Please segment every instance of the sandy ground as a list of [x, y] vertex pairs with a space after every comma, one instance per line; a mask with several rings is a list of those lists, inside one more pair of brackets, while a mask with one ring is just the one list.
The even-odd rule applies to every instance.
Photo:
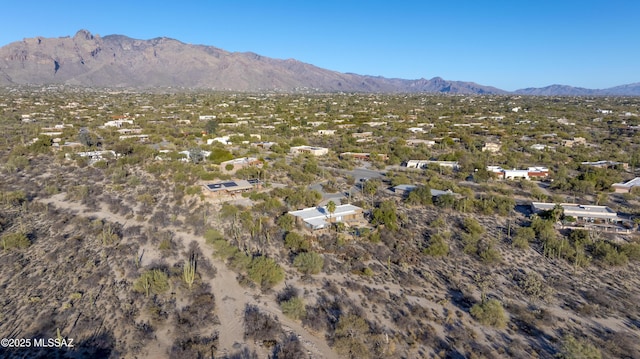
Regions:
[[[264, 311], [278, 318], [285, 331], [295, 332], [312, 358], [340, 358], [337, 354], [330, 348], [324, 338], [315, 335], [307, 330], [298, 322], [283, 315], [273, 297], [262, 296], [259, 290], [254, 290], [240, 286], [236, 279], [236, 273], [226, 267], [226, 265], [213, 257], [213, 249], [205, 243], [204, 238], [171, 227], [176, 234], [176, 240], [182, 240], [185, 247], [194, 240], [199, 244], [202, 251], [212, 262], [217, 271], [215, 278], [210, 280], [209, 284], [216, 299], [216, 313], [220, 319], [219, 340], [219, 349], [216, 356], [234, 353], [244, 346], [256, 351], [259, 357], [267, 357], [269, 351], [252, 342], [244, 342], [243, 315], [246, 304], [254, 304]], [[44, 199], [40, 201], [62, 209], [69, 210], [109, 221], [121, 223], [125, 226], [130, 225], [147, 225], [113, 213], [104, 208], [98, 211], [91, 211], [81, 204], [65, 201], [65, 194], [60, 194]], [[171, 328], [165, 328], [162, 333], [157, 334], [157, 340], [149, 345], [147, 352], [150, 357], [168, 353], [172, 343]], [[157, 255], [153, 253], [145, 253], [143, 264], [153, 260]]]

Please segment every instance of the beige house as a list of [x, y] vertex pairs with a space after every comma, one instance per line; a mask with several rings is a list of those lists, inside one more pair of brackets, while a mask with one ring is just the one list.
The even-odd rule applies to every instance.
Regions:
[[290, 154], [294, 155], [303, 154], [310, 154], [314, 156], [320, 156], [328, 154], [329, 150], [329, 148], [302, 145], [304, 146], [294, 146], [290, 148]]
[[488, 152], [495, 153], [500, 151], [501, 146], [499, 143], [487, 142], [487, 144], [486, 142], [482, 148], [483, 153], [484, 152]]
[[220, 168], [223, 172], [230, 173], [236, 172], [237, 170], [253, 166], [259, 166], [263, 163], [260, 160], [254, 157], [241, 157], [243, 158], [238, 158], [226, 161], [220, 163]]
[[615, 183], [612, 185], [612, 189], [613, 187], [615, 193], [630, 193], [633, 188], [639, 186], [640, 186], [640, 176], [625, 182], [619, 183]]

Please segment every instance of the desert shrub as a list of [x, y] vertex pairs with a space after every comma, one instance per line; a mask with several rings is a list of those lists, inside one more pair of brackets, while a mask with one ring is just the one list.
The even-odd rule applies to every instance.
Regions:
[[311, 245], [310, 241], [302, 235], [296, 232], [289, 232], [285, 237], [285, 246], [295, 252], [306, 251], [310, 249]]
[[449, 246], [446, 240], [445, 235], [437, 233], [431, 236], [427, 247], [423, 251], [423, 253], [432, 256], [437, 257], [441, 257], [449, 255]]
[[320, 255], [314, 252], [307, 252], [299, 254], [295, 258], [293, 264], [299, 271], [305, 274], [318, 274], [322, 270], [324, 263], [324, 258]]
[[267, 346], [274, 346], [282, 332], [282, 327], [278, 321], [267, 314], [261, 312], [256, 306], [248, 304], [245, 308], [244, 318], [245, 334], [245, 338], [251, 338], [255, 340], [260, 341]]
[[477, 253], [483, 263], [490, 264], [494, 264], [502, 262], [502, 257], [499, 251], [492, 242], [485, 242], [478, 246], [478, 250]]
[[2, 192], [1, 191], [2, 201], [4, 204], [8, 204], [13, 206], [17, 206], [20, 205], [27, 200], [27, 198], [25, 192], [21, 190], [16, 191]]
[[0, 240], [2, 244], [3, 250], [7, 250], [16, 248], [20, 249], [21, 248], [25, 248], [29, 247], [31, 243], [27, 237], [24, 232], [17, 232], [13, 233], [3, 234]]
[[535, 231], [530, 227], [521, 227], [517, 229], [517, 230], [512, 242], [513, 247], [520, 249], [525, 249], [529, 248], [529, 243], [535, 240]]
[[619, 251], [617, 247], [609, 243], [602, 241], [600, 241], [595, 244], [593, 252], [594, 257], [599, 260], [603, 263], [610, 266], [619, 266], [627, 264], [628, 259], [624, 251]]
[[134, 283], [133, 289], [138, 292], [143, 293], [147, 296], [152, 293], [155, 294], [159, 294], [164, 292], [169, 289], [168, 276], [162, 271], [158, 269], [150, 270], [143, 273]]
[[274, 353], [273, 358], [284, 359], [295, 359], [302, 358], [308, 356], [306, 351], [295, 334], [291, 334], [285, 338], [283, 342], [274, 349]]
[[563, 338], [559, 357], [565, 359], [600, 359], [602, 356], [600, 350], [594, 345], [584, 340], [577, 339], [571, 335], [565, 335]]
[[280, 304], [283, 314], [293, 319], [300, 319], [305, 317], [306, 312], [304, 303], [302, 299], [298, 297], [293, 297], [288, 300], [281, 303]]
[[630, 261], [639, 261], [640, 259], [640, 243], [634, 242], [636, 243], [626, 243], [621, 245], [620, 247], [620, 251], [625, 254]]
[[340, 317], [335, 329], [334, 338], [334, 347], [339, 354], [352, 358], [370, 358], [370, 353], [368, 348], [365, 344], [364, 341], [369, 334], [370, 330], [368, 323], [360, 316], [353, 314], [348, 314]]
[[276, 224], [285, 231], [291, 231], [293, 228], [295, 224], [295, 218], [291, 215], [287, 213], [285, 213], [285, 214], [281, 216], [276, 220]]
[[223, 235], [218, 230], [211, 228], [210, 228], [205, 231], [204, 236], [205, 240], [207, 244], [213, 245], [215, 241], [219, 240], [223, 240]]
[[542, 276], [534, 272], [529, 272], [525, 274], [518, 272], [514, 277], [515, 282], [525, 295], [533, 299], [537, 299], [546, 300], [551, 294], [552, 290], [544, 282]]
[[248, 272], [248, 276], [251, 280], [265, 288], [270, 288], [284, 279], [284, 270], [278, 265], [276, 261], [270, 258], [260, 256], [253, 259], [249, 265]]
[[490, 299], [482, 303], [475, 304], [470, 310], [470, 314], [479, 322], [484, 325], [492, 326], [498, 328], [504, 328], [507, 323], [507, 317], [504, 310], [502, 304], [498, 300], [494, 299]]

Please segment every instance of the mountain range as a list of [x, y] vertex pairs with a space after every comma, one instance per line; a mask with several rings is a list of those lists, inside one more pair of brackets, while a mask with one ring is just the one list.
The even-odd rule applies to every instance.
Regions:
[[[369, 76], [328, 70], [292, 59], [273, 59], [249, 52], [230, 52], [211, 46], [187, 44], [173, 39], [162, 37], [146, 40], [133, 39], [122, 35], [110, 35], [102, 37], [81, 29], [72, 37], [51, 38], [35, 37], [12, 43], [0, 48], [0, 86], [25, 85], [61, 84], [90, 87], [155, 88], [179, 88], [253, 92], [260, 91], [296, 92], [301, 91], [339, 92], [414, 93], [482, 94], [508, 94], [509, 92], [494, 87], [481, 85], [472, 82], [450, 81], [439, 78], [410, 80]], [[640, 82], [602, 90], [596, 90], [556, 85], [543, 88], [531, 88], [519, 90], [512, 93], [527, 95], [620, 95], [640, 96]]]

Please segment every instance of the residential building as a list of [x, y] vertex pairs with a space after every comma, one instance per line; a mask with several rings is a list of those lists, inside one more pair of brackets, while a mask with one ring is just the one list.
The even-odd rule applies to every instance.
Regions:
[[270, 149], [272, 146], [278, 144], [274, 142], [265, 141], [261, 141], [263, 142], [257, 142], [251, 143], [251, 146], [257, 147], [265, 149]]
[[423, 145], [427, 147], [431, 147], [435, 145], [436, 142], [432, 140], [416, 139], [408, 139], [404, 141], [407, 146], [416, 146]]
[[255, 179], [249, 180], [240, 180], [224, 181], [205, 184], [203, 185], [205, 189], [205, 194], [215, 197], [234, 196], [240, 193], [249, 191], [255, 188], [260, 188], [261, 184], [259, 180]]
[[330, 223], [348, 223], [362, 218], [363, 209], [359, 207], [349, 204], [337, 205], [333, 213], [329, 213], [326, 207], [311, 207], [296, 211], [287, 212], [296, 218], [296, 220], [301, 221], [308, 228], [312, 230], [317, 230], [329, 227]]
[[[371, 155], [372, 154], [368, 153], [345, 152], [340, 154], [341, 159], [342, 158], [352, 158], [360, 160], [369, 161], [371, 160]], [[376, 154], [379, 160], [386, 161], [387, 161], [389, 157], [385, 154]]]
[[574, 137], [573, 139], [563, 140], [562, 141], [562, 145], [565, 147], [573, 148], [572, 147], [580, 145], [585, 146], [587, 145], [586, 139], [582, 137]]
[[326, 129], [322, 130], [318, 130], [317, 133], [319, 135], [335, 135], [336, 131], [337, 130], [330, 129], [332, 130]]
[[310, 154], [314, 156], [320, 156], [328, 154], [329, 150], [329, 148], [302, 145], [304, 146], [296, 146], [290, 147], [290, 154], [294, 155], [303, 154]]
[[526, 169], [514, 169], [510, 170], [504, 169], [499, 166], [487, 166], [487, 171], [495, 174], [498, 178], [503, 179], [511, 180], [522, 179], [529, 180], [532, 178], [547, 178], [550, 173], [548, 168], [539, 166], [533, 167], [529, 167]]
[[605, 160], [599, 160], [601, 161], [589, 162], [581, 162], [581, 165], [585, 166], [589, 166], [599, 168], [612, 168], [620, 166], [624, 169], [628, 171], [629, 167], [628, 163], [620, 162]]
[[367, 138], [372, 136], [373, 134], [373, 132], [360, 132], [356, 133], [352, 133], [351, 136], [354, 138]]
[[446, 167], [451, 168], [454, 170], [459, 170], [459, 163], [456, 161], [444, 161], [422, 160], [409, 160], [406, 164], [406, 168], [419, 168], [426, 169], [430, 164], [438, 165], [442, 167]]
[[223, 144], [226, 145], [230, 145], [233, 143], [231, 142], [230, 141], [230, 136], [221, 136], [223, 137], [218, 137], [211, 139], [207, 139], [207, 145], [210, 145], [214, 143], [214, 142], [218, 142]]
[[[408, 195], [410, 192], [418, 188], [420, 186], [416, 185], [402, 184], [404, 185], [398, 185], [394, 187], [393, 188], [394, 193], [404, 196]], [[438, 197], [447, 194], [455, 195], [455, 193], [450, 190], [444, 190], [430, 189], [431, 196], [434, 197]]]
[[[606, 206], [585, 205], [569, 203], [558, 204], [562, 207], [565, 216], [570, 216], [575, 218], [580, 221], [592, 222], [596, 220], [611, 222], [618, 222], [622, 221], [615, 211]], [[553, 210], [557, 204], [555, 203], [532, 202], [531, 207], [533, 213], [539, 213], [545, 211]]]
[[615, 193], [630, 193], [634, 186], [635, 187], [640, 186], [640, 177], [636, 177], [636, 178], [630, 180], [622, 183], [615, 183], [612, 185], [612, 189], [613, 187]]
[[[234, 172], [240, 169], [253, 166], [258, 166], [263, 163], [255, 157], [241, 157], [243, 158], [238, 158], [226, 161], [220, 163], [220, 167], [223, 172]], [[230, 164], [233, 168], [228, 169]]]
[[74, 158], [74, 156], [85, 158], [89, 159], [89, 165], [109, 157], [116, 158], [116, 154], [115, 151], [109, 150], [105, 150], [103, 151], [92, 151], [72, 153], [66, 153], [65, 158], [70, 160]]
[[407, 130], [413, 133], [424, 133], [426, 132], [423, 128], [419, 127], [411, 127]]
[[486, 142], [482, 148], [483, 153], [484, 152], [488, 152], [495, 153], [500, 151], [501, 145], [498, 143]]

